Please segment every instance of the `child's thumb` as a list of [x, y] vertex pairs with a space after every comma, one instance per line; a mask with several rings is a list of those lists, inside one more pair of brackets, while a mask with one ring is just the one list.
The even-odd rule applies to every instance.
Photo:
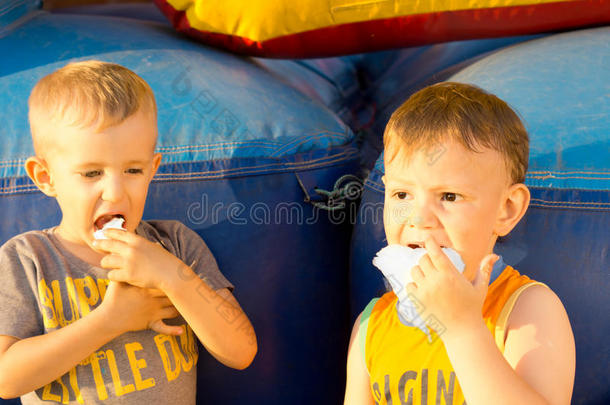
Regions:
[[160, 319], [152, 322], [149, 324], [149, 328], [154, 331], [160, 334], [169, 335], [178, 335], [182, 334], [183, 330], [182, 326], [172, 326], [165, 324], [163, 320]]
[[474, 280], [473, 284], [476, 289], [487, 289], [489, 282], [491, 273], [495, 264], [499, 258], [499, 256], [495, 254], [490, 254], [485, 256], [481, 262], [479, 270]]

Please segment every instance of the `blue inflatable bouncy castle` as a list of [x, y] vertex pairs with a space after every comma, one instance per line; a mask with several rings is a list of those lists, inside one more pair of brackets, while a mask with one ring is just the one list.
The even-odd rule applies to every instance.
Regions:
[[[569, 315], [576, 341], [576, 376], [572, 404], [607, 404], [610, 399], [610, 348], [606, 336], [610, 328], [610, 294], [610, 264], [608, 252], [610, 221], [610, 58], [610, 27], [554, 35], [515, 45], [496, 52], [474, 63], [451, 76], [449, 80], [474, 84], [499, 96], [519, 112], [530, 134], [530, 157], [526, 183], [531, 192], [531, 202], [527, 213], [515, 229], [496, 245], [496, 252], [503, 256], [503, 260], [525, 274], [550, 286], [561, 299]], [[366, 182], [352, 244], [351, 295], [353, 320], [371, 299], [386, 290], [381, 273], [371, 265], [371, 259], [385, 243], [381, 212], [384, 197], [383, 174], [383, 156], [380, 156]]]
[[[608, 29], [601, 29], [556, 35], [497, 50], [533, 37], [475, 40], [325, 59], [279, 60], [240, 57], [198, 44], [177, 35], [153, 5], [111, 5], [73, 8], [60, 14], [40, 11], [38, 1], [12, 0], [0, 7], [0, 141], [0, 244], [19, 232], [53, 226], [61, 219], [56, 203], [36, 190], [23, 171], [23, 161], [33, 153], [27, 121], [27, 96], [38, 79], [71, 61], [96, 59], [123, 64], [143, 77], [152, 86], [158, 102], [159, 150], [165, 158], [151, 186], [144, 218], [179, 219], [202, 236], [214, 254], [223, 273], [236, 285], [235, 295], [250, 318], [257, 333], [259, 351], [252, 365], [243, 372], [223, 367], [201, 347], [198, 365], [198, 404], [281, 404], [342, 403], [345, 378], [345, 363], [351, 322], [367, 302], [385, 288], [380, 275], [370, 264], [374, 253], [383, 245], [381, 159], [372, 167], [381, 150], [381, 134], [391, 112], [411, 93], [425, 85], [447, 79], [474, 83], [504, 98], [522, 114], [531, 133], [532, 149], [528, 182], [534, 198], [527, 217], [498, 248], [506, 262], [550, 285], [564, 301], [575, 331], [578, 359], [574, 404], [604, 403], [610, 396], [607, 377], [608, 345], [603, 344], [601, 331], [609, 330], [606, 291], [608, 284], [607, 231], [609, 223], [608, 172]], [[74, 393], [57, 384], [51, 391], [62, 399], [74, 400]], [[358, 214], [355, 209], [363, 175], [369, 172]], [[114, 390], [114, 382], [108, 377], [108, 390]], [[239, 328], [239, 321], [225, 316]]]

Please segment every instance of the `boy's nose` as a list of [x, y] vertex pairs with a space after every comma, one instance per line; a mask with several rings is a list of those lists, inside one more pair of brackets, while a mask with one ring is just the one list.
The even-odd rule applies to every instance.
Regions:
[[122, 180], [120, 176], [112, 176], [108, 175], [103, 185], [102, 196], [102, 200], [110, 202], [116, 202], [120, 201], [123, 197], [124, 193], [124, 185]]
[[438, 223], [438, 219], [433, 209], [432, 202], [424, 201], [416, 202], [412, 205], [412, 210], [407, 221], [408, 225], [413, 228], [419, 228], [424, 229], [437, 227]]

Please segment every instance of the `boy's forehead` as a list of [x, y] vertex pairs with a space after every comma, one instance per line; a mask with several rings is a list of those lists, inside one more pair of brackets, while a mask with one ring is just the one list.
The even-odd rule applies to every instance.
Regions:
[[100, 131], [95, 127], [82, 127], [61, 123], [49, 124], [42, 133], [37, 134], [34, 138], [35, 147], [43, 149], [42, 154], [63, 154], [68, 153], [73, 155], [77, 153], [81, 158], [85, 159], [89, 156], [99, 155], [103, 152], [110, 153], [121, 152], [126, 148], [132, 149], [137, 154], [143, 154], [153, 153], [156, 145], [157, 135], [156, 125], [149, 125], [140, 118], [136, 123], [127, 120], [113, 127], [106, 128]]
[[461, 184], [483, 182], [506, 182], [508, 178], [508, 170], [503, 158], [499, 152], [488, 148], [482, 148], [478, 151], [473, 151], [454, 141], [444, 141], [428, 145], [411, 148], [406, 145], [400, 145], [396, 142], [384, 151], [384, 162], [386, 179], [396, 181], [408, 181], [416, 179], [427, 183], [450, 183]]
[[447, 146], [456, 142], [439, 137], [436, 139], [422, 140], [420, 139], [411, 143], [403, 139], [400, 139], [400, 136], [395, 135], [389, 138], [384, 148], [384, 162], [385, 164], [397, 161], [404, 164], [409, 163], [415, 158], [419, 156], [424, 156], [428, 161], [432, 162], [438, 159], [447, 148]]
[[453, 142], [439, 142], [435, 141], [427, 144], [413, 145], [409, 145], [401, 141], [394, 141], [385, 147], [384, 152], [384, 166], [392, 168], [404, 168], [416, 164], [424, 162], [428, 166], [433, 166], [443, 157], [447, 158], [445, 155], [447, 151], [460, 154], [465, 158], [469, 159], [468, 153], [473, 153], [465, 149], [460, 145]]

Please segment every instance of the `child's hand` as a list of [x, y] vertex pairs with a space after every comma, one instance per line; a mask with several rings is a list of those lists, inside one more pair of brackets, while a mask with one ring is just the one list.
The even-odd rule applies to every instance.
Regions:
[[151, 329], [159, 334], [178, 335], [183, 332], [182, 327], [166, 325], [162, 320], [176, 317], [178, 313], [170, 301], [162, 292], [149, 289], [145, 289], [120, 282], [111, 281], [108, 285], [103, 301], [100, 307], [108, 312], [108, 317], [113, 329], [121, 333], [146, 329]]
[[125, 282], [138, 287], [163, 289], [163, 285], [172, 277], [179, 273], [184, 263], [158, 244], [149, 241], [133, 233], [120, 230], [107, 229], [104, 234], [110, 239], [104, 240], [96, 240], [94, 244], [95, 248], [110, 253], [101, 260], [101, 266], [110, 270], [107, 277], [113, 281]]
[[412, 294], [422, 303], [427, 313], [437, 318], [447, 332], [453, 332], [462, 328], [469, 328], [482, 320], [482, 307], [487, 291], [490, 274], [494, 263], [498, 260], [498, 256], [493, 254], [487, 256], [483, 259], [475, 280], [471, 283], [457, 270], [432, 237], [428, 237], [425, 241], [426, 254], [419, 260], [419, 265], [412, 268], [412, 275], [414, 282], [407, 285], [407, 291]]

